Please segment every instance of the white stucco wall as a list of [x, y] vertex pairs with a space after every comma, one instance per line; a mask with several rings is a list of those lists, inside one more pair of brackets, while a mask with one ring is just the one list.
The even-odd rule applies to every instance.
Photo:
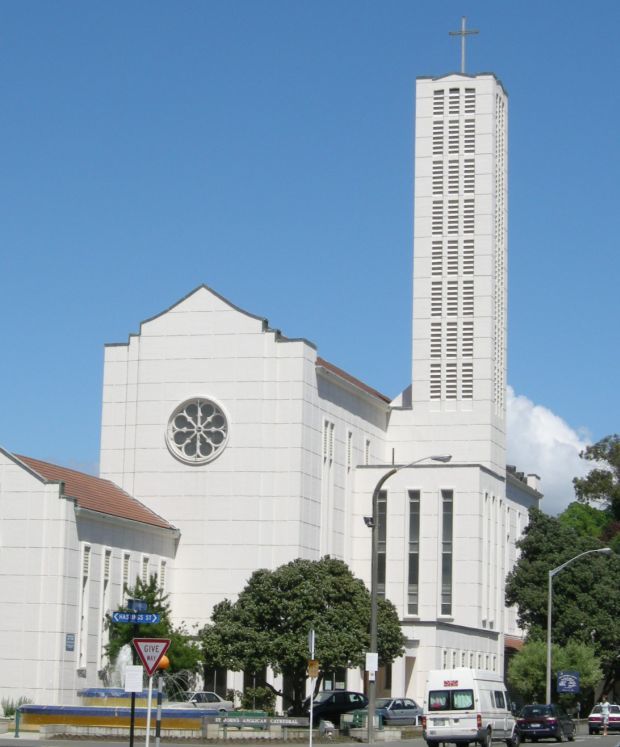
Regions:
[[[383, 461], [387, 406], [326, 372], [317, 373], [315, 348], [305, 340], [286, 340], [263, 321], [238, 309], [203, 285], [163, 314], [141, 325], [140, 334], [131, 337], [128, 344], [106, 347], [101, 442], [101, 475], [112, 480], [181, 529], [182, 540], [175, 563], [175, 580], [171, 588], [175, 618], [188, 624], [208, 622], [214, 603], [237, 596], [253, 571], [261, 567], [274, 568], [297, 557], [316, 558], [328, 552], [338, 557], [347, 556], [348, 506], [352, 484], [345, 446], [347, 430], [353, 432], [353, 460], [361, 459], [367, 439], [371, 445], [369, 459]], [[164, 441], [168, 420], [177, 404], [191, 397], [205, 397], [217, 403], [227, 415], [230, 430], [227, 444], [218, 457], [204, 465], [188, 465], [174, 457]], [[330, 455], [323, 457], [323, 432], [326, 420], [333, 427]]]
[[[395, 604], [407, 641], [405, 656], [393, 664], [391, 693], [422, 698], [427, 671], [443, 667], [446, 656], [450, 667], [455, 656], [460, 667], [464, 654], [468, 667], [471, 654], [477, 667], [480, 654], [485, 668], [489, 656], [489, 667], [503, 672], [504, 634], [520, 635], [514, 623], [514, 613], [504, 608], [504, 578], [516, 560], [515, 541], [527, 522], [527, 509], [539, 501], [534, 491], [512, 487], [507, 499], [505, 479], [480, 465], [470, 464], [425, 462], [397, 472], [383, 485], [387, 493], [386, 542], [386, 595]], [[352, 522], [352, 570], [370, 586], [370, 563], [371, 535], [362, 518], [372, 514], [372, 491], [387, 467], [375, 466], [356, 470], [356, 497]], [[419, 603], [417, 615], [408, 614], [409, 491], [420, 491], [419, 582]], [[452, 572], [452, 613], [443, 616], [441, 605], [442, 567], [442, 489], [453, 492]]]
[[[107, 663], [102, 651], [105, 640], [102, 622], [106, 611], [116, 609], [121, 600], [122, 553], [131, 554], [132, 584], [140, 570], [142, 556], [150, 557], [152, 572], [156, 572], [163, 557], [171, 569], [176, 545], [175, 532], [78, 509], [74, 500], [62, 497], [60, 483], [45, 481], [4, 451], [0, 449], [0, 597], [3, 601], [3, 613], [0, 617], [0, 660], [3, 668], [0, 695], [15, 701], [22, 696], [41, 704], [77, 704], [77, 689], [103, 685], [97, 672]], [[109, 593], [103, 593], [103, 562], [106, 549], [110, 550]], [[83, 576], [84, 546], [91, 548], [88, 576]], [[68, 636], [73, 638], [73, 650], [68, 650]]]

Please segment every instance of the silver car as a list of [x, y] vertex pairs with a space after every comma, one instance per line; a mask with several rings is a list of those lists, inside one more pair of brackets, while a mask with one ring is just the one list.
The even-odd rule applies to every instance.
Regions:
[[166, 703], [166, 708], [172, 708], [176, 709], [187, 708], [197, 708], [203, 710], [214, 710], [223, 713], [234, 710], [234, 706], [233, 702], [224, 699], [215, 692], [207, 691], [196, 691], [188, 693], [186, 700]]
[[421, 717], [423, 710], [414, 700], [407, 698], [378, 698], [376, 701], [376, 714], [381, 716], [384, 724], [393, 726], [404, 725], [417, 725], [419, 717]]

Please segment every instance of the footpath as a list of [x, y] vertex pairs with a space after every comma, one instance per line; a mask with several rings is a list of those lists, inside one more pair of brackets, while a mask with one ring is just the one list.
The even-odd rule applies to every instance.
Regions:
[[[130, 739], [124, 740], [112, 739], [104, 737], [86, 736], [67, 739], [60, 737], [49, 738], [32, 732], [21, 732], [17, 738], [12, 733], [0, 734], [0, 747], [42, 747], [46, 745], [53, 747], [78, 747], [78, 745], [93, 745], [97, 747], [128, 747]], [[240, 739], [218, 740], [195, 738], [182, 739], [171, 737], [162, 737], [160, 743], [162, 747], [192, 747], [196, 745], [205, 745], [209, 747], [242, 747], [243, 745], [273, 747], [279, 745], [286, 747], [305, 747], [309, 741], [297, 739], [288, 741], [281, 739]], [[425, 743], [421, 736], [389, 741], [379, 741], [375, 742], [376, 747], [426, 747]], [[322, 747], [329, 745], [336, 747], [359, 747], [365, 743], [361, 741], [353, 741], [337, 737], [333, 739], [318, 737], [313, 739], [313, 746]], [[144, 736], [142, 735], [134, 740], [134, 747], [144, 747], [145, 743]], [[149, 747], [156, 747], [156, 740], [152, 737], [149, 742]]]

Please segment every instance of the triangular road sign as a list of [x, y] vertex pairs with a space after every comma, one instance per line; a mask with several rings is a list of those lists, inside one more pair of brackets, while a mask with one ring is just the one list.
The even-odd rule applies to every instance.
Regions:
[[147, 638], [133, 638], [133, 644], [150, 678], [155, 671], [160, 661], [170, 646], [171, 639]]

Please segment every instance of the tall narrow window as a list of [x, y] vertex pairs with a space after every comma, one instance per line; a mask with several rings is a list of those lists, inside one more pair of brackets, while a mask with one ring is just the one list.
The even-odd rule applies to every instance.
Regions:
[[122, 602], [124, 605], [126, 598], [126, 592], [129, 585], [130, 579], [130, 565], [131, 557], [129, 553], [123, 553], [122, 569], [121, 590]]
[[166, 588], [167, 566], [166, 560], [160, 560], [159, 581], [159, 588], [165, 592]]
[[420, 527], [420, 491], [416, 490], [409, 490], [409, 537], [408, 560], [408, 613], [414, 615], [418, 615], [419, 605], [419, 549]]
[[329, 454], [329, 421], [324, 420], [323, 425], [323, 434], [322, 443], [323, 445], [322, 450], [323, 460], [327, 461]]
[[78, 655], [78, 667], [82, 668], [86, 666], [87, 658], [88, 627], [89, 595], [90, 577], [91, 547], [88, 545], [83, 545], [82, 550], [82, 582], [80, 602], [79, 636]]
[[82, 564], [82, 575], [84, 581], [88, 580], [90, 573], [90, 555], [91, 549], [89, 545], [84, 545], [83, 549]]
[[147, 584], [149, 580], [149, 556], [143, 556], [142, 561], [141, 575], [141, 579], [144, 584]]
[[109, 640], [109, 628], [106, 628], [105, 621], [106, 615], [110, 610], [110, 585], [111, 569], [112, 549], [106, 548], [104, 552], [103, 562], [101, 592], [101, 598], [99, 618], [99, 641], [97, 666], [98, 670], [103, 669], [105, 658], [105, 650]]
[[353, 434], [351, 431], [347, 431], [346, 454], [346, 461], [347, 471], [350, 471], [352, 467], [353, 457]]
[[110, 575], [111, 557], [112, 554], [111, 549], [106, 549], [105, 552], [104, 558], [103, 579], [106, 586], [110, 579]]
[[385, 597], [386, 573], [386, 540], [387, 518], [386, 514], [387, 504], [387, 491], [380, 491], [377, 503], [377, 525], [376, 529], [377, 533], [377, 592], [380, 597]]
[[370, 463], [370, 440], [366, 439], [365, 443], [364, 458], [364, 464], [367, 465]]
[[453, 490], [442, 490], [442, 570], [441, 593], [441, 614], [446, 615], [452, 615], [452, 578], [453, 530]]

